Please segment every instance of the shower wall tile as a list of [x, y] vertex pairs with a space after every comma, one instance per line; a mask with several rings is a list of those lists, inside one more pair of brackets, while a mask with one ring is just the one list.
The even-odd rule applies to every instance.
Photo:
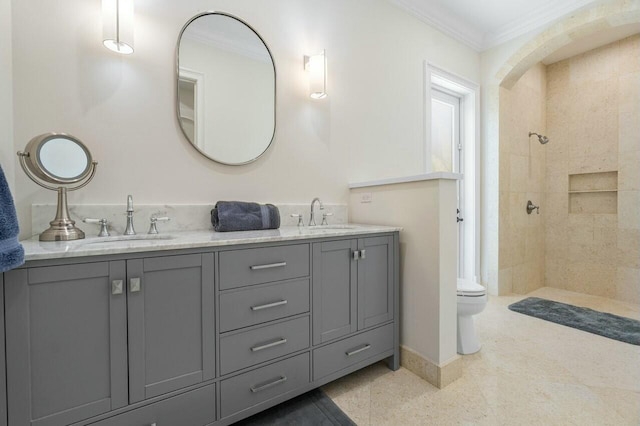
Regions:
[[515, 155], [511, 154], [509, 158], [510, 164], [510, 177], [511, 177], [509, 189], [510, 192], [525, 192], [527, 189], [528, 174], [531, 173], [529, 163], [529, 156]]
[[[617, 245], [618, 251], [618, 258], [617, 263], [619, 267], [640, 268], [640, 230], [634, 229], [627, 229], [619, 228], [618, 231]], [[640, 293], [640, 282], [638, 290]]]
[[631, 229], [640, 229], [640, 191], [618, 191], [618, 222], [620, 228]]
[[618, 224], [617, 215], [605, 214], [594, 214], [593, 217], [594, 223], [594, 227], [599, 228], [617, 228]]
[[570, 157], [567, 170], [569, 174], [575, 174], [600, 172], [617, 171], [618, 156], [617, 152], [606, 152], [602, 154], [594, 156], [580, 156]]
[[563, 289], [566, 289], [568, 280], [568, 265], [566, 259], [550, 254], [548, 254], [545, 259], [545, 271], [544, 282], [545, 286]]
[[[541, 287], [544, 283], [545, 239], [544, 229], [546, 205], [545, 197], [546, 151], [547, 145], [541, 145], [535, 137], [528, 137], [529, 131], [546, 135], [546, 67], [540, 64], [528, 71], [511, 90], [500, 88], [500, 207], [499, 230], [499, 288], [523, 294]], [[526, 207], [528, 199], [541, 208], [540, 213], [527, 214]]]
[[499, 269], [499, 277], [498, 277], [500, 285], [502, 286], [501, 289], [505, 293], [513, 293], [512, 268], [508, 267], [510, 268], [505, 268]]
[[619, 97], [618, 102], [618, 107], [620, 112], [636, 113], [636, 118], [640, 108], [640, 85], [638, 77], [640, 76], [640, 72], [634, 72], [636, 73], [631, 73], [620, 76], [618, 80], [618, 93]]
[[636, 73], [640, 72], [640, 37], [630, 37], [620, 42], [620, 55], [621, 59], [619, 65], [619, 72], [621, 76], [629, 73]]
[[569, 240], [570, 244], [574, 245], [579, 244], [592, 244], [594, 240], [594, 231], [593, 227], [577, 226], [569, 226]]
[[607, 81], [616, 75], [618, 71], [618, 65], [620, 61], [619, 56], [620, 51], [619, 47], [619, 43], [614, 43], [592, 50], [586, 53], [569, 59], [570, 63], [570, 84], [590, 83], [594, 83], [602, 81]]
[[[564, 94], [569, 83], [570, 75], [570, 67], [568, 61], [561, 61], [547, 66], [547, 76], [552, 75], [554, 78], [547, 78], [547, 100]], [[546, 118], [550, 120], [551, 116]]]
[[[639, 112], [620, 111], [619, 118], [619, 154], [626, 153], [640, 150], [640, 121], [638, 118], [640, 114]], [[640, 82], [640, 74], [638, 78]]]
[[562, 194], [566, 196], [569, 186], [568, 173], [565, 171], [555, 171], [557, 170], [550, 171], [549, 161], [547, 161], [547, 170], [545, 182], [545, 193], [557, 193]]
[[[544, 227], [545, 243], [544, 283], [548, 286], [639, 303], [640, 294], [640, 34], [547, 66], [546, 124], [550, 143], [546, 146]], [[568, 174], [617, 171], [617, 192], [568, 195]]]
[[568, 277], [566, 290], [594, 295], [604, 297], [615, 297], [617, 267], [612, 265], [604, 265], [589, 263], [576, 262], [568, 265]]
[[569, 233], [568, 227], [565, 224], [555, 225], [556, 226], [547, 225], [545, 234], [545, 254], [548, 256], [565, 261], [568, 253], [569, 241], [568, 237]]
[[640, 281], [640, 269], [634, 268], [618, 267], [617, 271], [615, 291], [615, 298], [624, 301], [637, 304], [640, 303], [640, 292], [638, 288]]
[[568, 217], [568, 193], [549, 193], [545, 195], [546, 202], [545, 217], [545, 221], [546, 225], [550, 226], [558, 224], [566, 224]]
[[[618, 181], [618, 190], [625, 190], [640, 191], [640, 150], [635, 151], [625, 152], [619, 156], [618, 165], [619, 176]], [[638, 121], [640, 121], [640, 117], [637, 117]]]
[[508, 192], [510, 188], [510, 155], [505, 153], [500, 155], [499, 164], [499, 192]]

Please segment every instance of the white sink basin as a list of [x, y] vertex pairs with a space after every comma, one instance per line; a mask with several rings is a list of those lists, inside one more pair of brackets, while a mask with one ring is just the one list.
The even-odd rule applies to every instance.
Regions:
[[102, 244], [118, 242], [131, 241], [147, 241], [170, 240], [175, 239], [175, 236], [167, 234], [163, 235], [149, 234], [142, 234], [140, 235], [134, 235], [128, 236], [122, 235], [118, 236], [102, 237], [95, 239], [84, 241], [84, 244]]
[[341, 230], [345, 230], [356, 229], [356, 227], [355, 226], [345, 225], [320, 225], [318, 226], [313, 226], [302, 228], [305, 231], [324, 231]]

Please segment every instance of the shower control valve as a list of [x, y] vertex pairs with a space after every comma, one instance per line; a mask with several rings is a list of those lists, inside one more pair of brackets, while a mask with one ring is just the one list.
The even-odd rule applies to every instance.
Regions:
[[536, 210], [536, 213], [539, 214], [539, 206], [534, 205], [531, 201], [532, 200], [528, 200], [526, 208], [528, 214], [530, 215], [533, 211], [534, 210]]

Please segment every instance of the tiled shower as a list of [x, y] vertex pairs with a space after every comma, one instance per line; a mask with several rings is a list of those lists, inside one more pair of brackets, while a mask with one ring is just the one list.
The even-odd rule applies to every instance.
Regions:
[[[540, 64], [529, 70], [511, 90], [500, 89], [500, 216], [499, 287], [501, 293], [513, 292], [523, 294], [544, 286], [552, 287], [636, 303], [640, 303], [640, 118], [640, 35], [636, 35], [549, 65]], [[526, 215], [527, 198], [540, 205], [540, 215]], [[541, 146], [535, 137], [527, 138], [529, 130], [545, 134], [551, 142]]]

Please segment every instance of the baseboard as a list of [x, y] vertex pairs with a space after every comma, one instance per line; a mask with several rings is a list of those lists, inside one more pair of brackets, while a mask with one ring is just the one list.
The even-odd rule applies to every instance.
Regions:
[[400, 350], [400, 365], [435, 386], [441, 389], [449, 385], [462, 376], [462, 366], [461, 357], [457, 356], [453, 359], [445, 364], [440, 366], [422, 356], [410, 349], [401, 345]]

